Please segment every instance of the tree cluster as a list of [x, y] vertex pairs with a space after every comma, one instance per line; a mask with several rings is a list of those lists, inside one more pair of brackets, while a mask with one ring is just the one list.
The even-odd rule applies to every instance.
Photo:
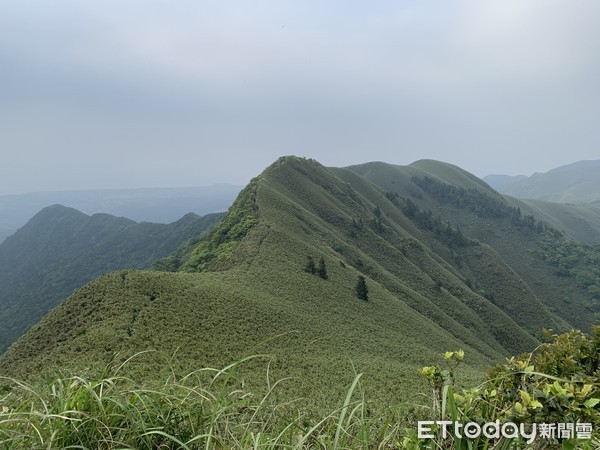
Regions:
[[474, 188], [465, 188], [445, 183], [426, 176], [424, 177], [412, 177], [412, 181], [422, 189], [441, 202], [455, 206], [459, 208], [468, 210], [477, 214], [478, 216], [486, 218], [499, 218], [508, 216], [511, 211], [511, 207], [499, 199], [494, 198], [479, 190]]
[[426, 176], [424, 177], [412, 177], [412, 181], [416, 184], [423, 190], [439, 201], [474, 213], [483, 218], [509, 218], [513, 224], [519, 227], [524, 227], [541, 234], [547, 232], [553, 234], [557, 237], [562, 235], [561, 232], [543, 222], [536, 220], [532, 214], [523, 215], [519, 207], [510, 206], [505, 202], [475, 188], [466, 188], [448, 184]]
[[599, 314], [600, 301], [600, 246], [591, 246], [567, 239], [558, 239], [551, 235], [548, 235], [540, 241], [538, 254], [548, 263], [557, 268], [559, 275], [574, 279], [578, 287], [586, 291], [590, 299], [594, 299], [590, 305]]
[[430, 231], [434, 233], [438, 239], [450, 247], [461, 247], [469, 245], [473, 242], [463, 234], [459, 226], [454, 227], [450, 222], [442, 222], [440, 216], [434, 218], [432, 211], [423, 211], [413, 202], [407, 197], [401, 207], [403, 213], [417, 225], [420, 229]]
[[[319, 276], [321, 278], [325, 280], [329, 278], [324, 258], [322, 256], [319, 260], [317, 265], [314, 259], [312, 256], [308, 256], [304, 271], [313, 275]], [[365, 301], [369, 301], [368, 292], [369, 292], [365, 277], [360, 275], [355, 286], [355, 293], [358, 298]], [[342, 263], [343, 267], [346, 266]]]
[[308, 273], [316, 275], [325, 280], [329, 279], [326, 266], [323, 256], [319, 260], [318, 265], [316, 265], [313, 258], [309, 256], [306, 264], [304, 270]]

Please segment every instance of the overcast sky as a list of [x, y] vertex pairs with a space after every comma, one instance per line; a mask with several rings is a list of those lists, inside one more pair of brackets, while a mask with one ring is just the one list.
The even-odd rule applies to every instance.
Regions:
[[584, 159], [600, 159], [600, 26], [600, 4], [597, 0], [345, 1], [53, 0], [0, 0], [0, 194], [47, 190], [118, 187], [191, 186], [221, 182], [243, 184], [283, 154], [312, 157], [326, 165], [341, 166], [376, 160], [405, 165], [425, 157], [454, 163], [480, 176], [492, 173], [528, 174]]

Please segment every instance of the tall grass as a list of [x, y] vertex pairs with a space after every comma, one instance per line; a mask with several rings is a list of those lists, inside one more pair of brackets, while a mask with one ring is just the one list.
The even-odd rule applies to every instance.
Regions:
[[361, 387], [361, 375], [357, 375], [340, 407], [324, 415], [312, 415], [303, 410], [301, 401], [278, 403], [273, 394], [284, 380], [272, 382], [267, 375], [266, 387], [261, 394], [251, 393], [243, 388], [243, 380], [236, 378], [236, 371], [243, 360], [222, 369], [204, 368], [182, 377], [168, 376], [161, 384], [150, 387], [139, 385], [132, 379], [118, 375], [121, 368], [108, 367], [99, 377], [59, 376], [40, 386], [32, 386], [14, 379], [2, 378], [0, 403], [0, 448], [47, 449], [211, 449], [215, 448], [248, 449], [326, 448], [331, 449], [362, 448], [399, 448], [400, 435], [405, 422], [398, 409], [386, 415], [372, 416]]
[[[62, 375], [51, 379], [46, 384], [30, 385], [12, 378], [0, 377], [0, 449], [341, 449], [480, 450], [543, 449], [560, 448], [564, 450], [597, 448], [600, 443], [596, 438], [586, 441], [537, 441], [528, 446], [520, 439], [446, 438], [437, 430], [433, 439], [418, 439], [414, 420], [423, 415], [454, 422], [501, 419], [496, 408], [490, 413], [486, 405], [480, 411], [464, 399], [469, 392], [477, 392], [481, 396], [488, 393], [487, 384], [458, 395], [454, 393], [453, 371], [462, 359], [463, 351], [447, 352], [446, 359], [452, 359], [449, 370], [443, 370], [436, 366], [424, 367], [423, 372], [433, 383], [433, 396], [420, 411], [411, 410], [408, 404], [383, 412], [365, 398], [361, 374], [357, 374], [337, 408], [321, 414], [309, 412], [302, 400], [281, 402], [276, 399], [280, 384], [295, 381], [283, 379], [271, 381], [269, 364], [263, 392], [249, 391], [238, 373], [239, 367], [257, 356], [249, 357], [221, 369], [203, 368], [179, 377], [173, 369], [159, 384], [140, 385], [134, 379], [119, 375], [129, 359], [116, 368], [109, 364], [99, 376]], [[536, 380], [548, 375], [526, 372]], [[512, 408], [501, 406], [502, 413]]]

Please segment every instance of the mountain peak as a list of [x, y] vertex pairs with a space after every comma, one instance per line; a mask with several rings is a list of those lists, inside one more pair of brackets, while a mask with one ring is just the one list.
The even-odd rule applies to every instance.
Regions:
[[296, 169], [300, 168], [323, 167], [319, 162], [314, 159], [292, 155], [288, 155], [279, 157], [276, 161], [266, 168], [258, 178], [265, 176], [267, 176], [277, 170], [284, 168], [289, 168]]
[[85, 218], [90, 216], [74, 208], [65, 206], [60, 204], [54, 204], [44, 208], [34, 215], [31, 220], [37, 221], [38, 220], [48, 220], [54, 218], [63, 218], [67, 217], [78, 218]]

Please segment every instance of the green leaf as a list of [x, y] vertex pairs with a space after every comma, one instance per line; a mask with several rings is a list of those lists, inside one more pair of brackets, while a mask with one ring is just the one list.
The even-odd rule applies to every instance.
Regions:
[[533, 373], [534, 369], [534, 366], [532, 365], [527, 367], [523, 370], [524, 373], [529, 374]]
[[592, 391], [593, 385], [589, 384], [585, 384], [581, 390], [581, 394], [585, 396], [586, 396]]
[[524, 391], [520, 391], [520, 396], [524, 404], [527, 405], [531, 404], [532, 400], [530, 395], [526, 392]]
[[435, 367], [433, 366], [426, 366], [421, 369], [421, 375], [422, 375], [428, 378], [432, 378], [434, 376], [435, 372]]
[[530, 407], [536, 409], [538, 408], [542, 408], [543, 406], [543, 404], [536, 400], [532, 400], [529, 405], [532, 406]]
[[514, 406], [515, 409], [518, 414], [523, 414], [527, 412], [527, 408], [523, 406], [520, 402], [516, 402]]

